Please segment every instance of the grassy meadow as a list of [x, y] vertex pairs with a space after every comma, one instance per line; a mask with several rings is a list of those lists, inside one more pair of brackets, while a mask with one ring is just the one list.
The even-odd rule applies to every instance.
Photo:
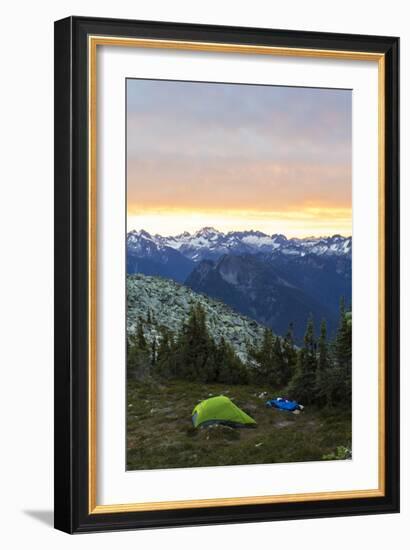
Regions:
[[[312, 461], [342, 457], [343, 453], [342, 447], [351, 448], [351, 414], [344, 408], [318, 408], [313, 405], [307, 407], [298, 415], [265, 407], [266, 397], [260, 397], [267, 387], [252, 385], [205, 384], [198, 382], [180, 381], [142, 381], [129, 379], [127, 385], [127, 470], [142, 469], [175, 468]], [[191, 414], [195, 405], [206, 398], [225, 394], [238, 406], [256, 420], [257, 428], [235, 429], [224, 426], [212, 426], [194, 429], [191, 420]]]

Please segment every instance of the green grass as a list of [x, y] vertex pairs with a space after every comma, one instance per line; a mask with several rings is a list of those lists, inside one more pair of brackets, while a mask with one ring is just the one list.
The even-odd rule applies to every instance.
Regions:
[[[190, 467], [290, 462], [322, 460], [324, 455], [332, 455], [339, 446], [351, 447], [351, 420], [350, 411], [307, 408], [299, 415], [267, 408], [265, 404], [266, 398], [257, 397], [264, 391], [269, 391], [267, 387], [253, 386], [232, 386], [221, 384], [205, 384], [176, 381], [164, 383], [129, 380], [127, 406], [127, 469], [181, 468]], [[197, 403], [211, 396], [223, 394], [229, 397], [241, 408], [257, 421], [256, 429], [234, 429], [223, 426], [194, 429], [191, 420], [191, 411]], [[280, 395], [279, 391], [272, 395]]]

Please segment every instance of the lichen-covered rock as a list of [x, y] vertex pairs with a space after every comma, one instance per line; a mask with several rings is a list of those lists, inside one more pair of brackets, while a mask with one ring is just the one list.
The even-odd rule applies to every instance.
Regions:
[[178, 331], [187, 319], [192, 305], [200, 303], [206, 314], [208, 328], [215, 341], [219, 342], [222, 337], [229, 342], [242, 361], [249, 362], [248, 351], [249, 344], [255, 345], [259, 343], [263, 337], [264, 327], [252, 320], [235, 312], [223, 303], [209, 298], [171, 280], [158, 277], [138, 274], [127, 276], [127, 331], [128, 335], [132, 334], [136, 329], [139, 319], [143, 320], [145, 338], [151, 343], [159, 340], [161, 327], [165, 327], [174, 332]]

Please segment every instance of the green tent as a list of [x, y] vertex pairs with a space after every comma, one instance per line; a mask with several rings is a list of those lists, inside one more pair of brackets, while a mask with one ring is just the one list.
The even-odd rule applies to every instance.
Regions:
[[220, 395], [222, 396], [213, 397], [200, 402], [194, 409], [192, 413], [192, 420], [194, 427], [205, 426], [213, 424], [222, 424], [234, 427], [256, 427], [256, 421], [238, 407], [227, 397]]

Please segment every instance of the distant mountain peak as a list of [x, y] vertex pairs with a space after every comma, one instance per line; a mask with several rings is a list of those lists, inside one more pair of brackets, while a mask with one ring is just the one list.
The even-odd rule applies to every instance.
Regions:
[[288, 241], [287, 237], [283, 234], [273, 234], [272, 236], [272, 240], [275, 242], [283, 243]]
[[258, 230], [257, 230], [249, 229], [251, 230], [235, 231], [230, 231], [227, 235], [247, 236], [251, 236], [249, 235], [256, 236], [267, 237], [268, 235]]
[[[200, 229], [196, 232], [195, 231], [195, 236], [204, 236], [202, 237], [217, 235], [225, 235], [213, 227], [211, 226], [207, 226]], [[188, 235], [189, 237], [189, 232]]]
[[151, 234], [145, 230], [143, 229], [136, 230], [134, 229], [129, 232], [127, 236], [138, 237], [143, 237], [148, 239], [152, 239], [153, 238]]
[[[205, 259], [216, 260], [227, 254], [236, 256], [244, 254], [271, 254], [276, 257], [281, 255], [298, 257], [313, 256], [324, 256], [351, 257], [352, 245], [352, 238], [336, 234], [332, 236], [296, 238], [288, 238], [280, 233], [269, 235], [257, 230], [232, 231], [225, 233], [211, 226], [206, 226], [191, 234], [187, 231], [175, 236], [162, 236], [158, 234], [152, 235], [144, 229], [135, 230], [128, 233], [127, 244], [128, 252], [136, 257], [143, 258], [149, 255], [152, 259], [157, 253], [162, 255], [160, 263], [167, 263], [167, 255], [178, 252], [181, 257], [196, 264]], [[176, 261], [175, 253], [172, 259]], [[188, 267], [184, 265], [184, 270]]]

